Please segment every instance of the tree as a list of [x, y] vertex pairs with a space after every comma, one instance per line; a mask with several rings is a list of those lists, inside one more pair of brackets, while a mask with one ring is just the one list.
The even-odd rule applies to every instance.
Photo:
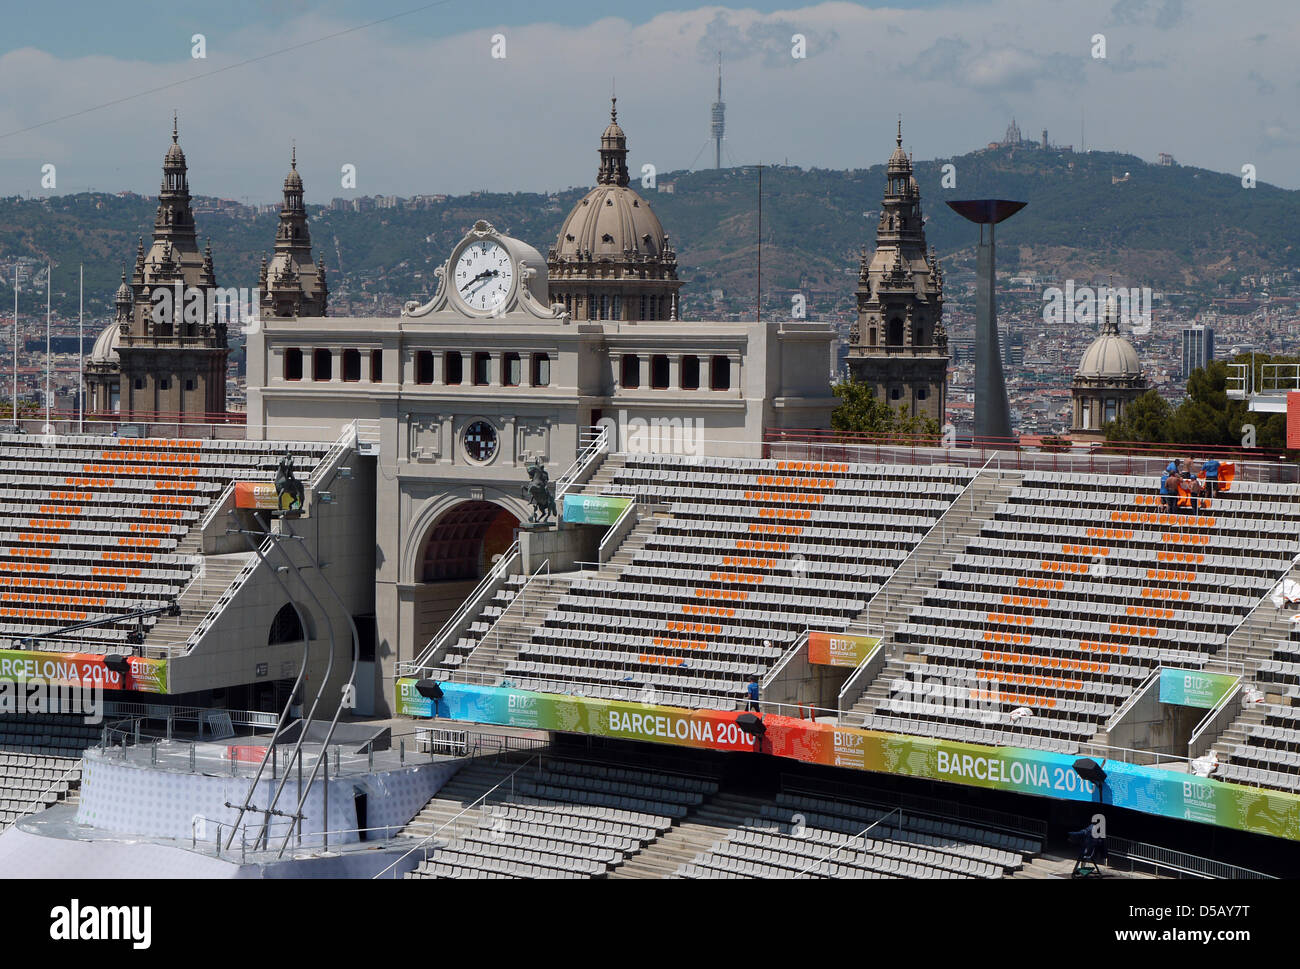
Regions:
[[1120, 420], [1105, 424], [1105, 434], [1107, 442], [1147, 442], [1154, 443], [1170, 441], [1170, 428], [1173, 412], [1168, 402], [1154, 390], [1149, 390], [1128, 404]]
[[841, 401], [832, 413], [831, 421], [833, 430], [861, 433], [882, 437], [915, 437], [937, 440], [941, 434], [938, 421], [928, 416], [910, 414], [906, 404], [894, 410], [887, 402], [877, 399], [869, 384], [851, 379], [832, 386], [832, 394]]
[[851, 379], [832, 386], [832, 393], [840, 401], [830, 417], [833, 430], [856, 432], [882, 436], [890, 435], [893, 431], [895, 416], [888, 404], [876, 398], [871, 387], [866, 383]]

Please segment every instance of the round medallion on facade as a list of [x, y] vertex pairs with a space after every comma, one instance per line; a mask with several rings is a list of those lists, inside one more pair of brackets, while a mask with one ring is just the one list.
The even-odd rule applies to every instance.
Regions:
[[471, 461], [482, 464], [490, 463], [497, 453], [499, 441], [498, 433], [493, 425], [487, 421], [477, 420], [468, 425], [463, 433], [462, 440], [464, 452]]

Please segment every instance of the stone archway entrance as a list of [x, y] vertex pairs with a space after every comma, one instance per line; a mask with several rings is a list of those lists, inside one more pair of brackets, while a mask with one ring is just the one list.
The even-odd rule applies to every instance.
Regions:
[[418, 651], [435, 636], [441, 627], [460, 606], [495, 562], [512, 544], [519, 519], [507, 509], [490, 501], [466, 500], [445, 511], [430, 528], [421, 548], [414, 601], [415, 639]]

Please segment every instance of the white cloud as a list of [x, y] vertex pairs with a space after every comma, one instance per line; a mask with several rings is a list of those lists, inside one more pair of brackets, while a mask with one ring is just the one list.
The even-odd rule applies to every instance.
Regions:
[[[727, 128], [726, 157], [738, 163], [773, 159], [826, 167], [862, 167], [883, 161], [892, 147], [894, 117], [903, 112], [905, 140], [919, 158], [959, 154], [999, 137], [1013, 113], [1028, 132], [1048, 127], [1054, 140], [1076, 143], [1080, 112], [1086, 111], [1091, 146], [1124, 149], [1149, 158], [1169, 150], [1182, 162], [1235, 172], [1243, 154], [1268, 149], [1283, 185], [1300, 183], [1300, 147], [1268, 133], [1277, 109], [1260, 106], [1256, 77], [1291, 77], [1290, 52], [1300, 47], [1300, 31], [1289, 0], [1254, 2], [1248, 26], [1233, 8], [1189, 0], [1122, 0], [1107, 13], [1062, 0], [993, 0], [920, 9], [874, 9], [841, 1], [766, 14], [714, 6], [662, 14], [639, 26], [611, 16], [577, 29], [546, 24], [506, 26], [507, 59], [489, 57], [491, 28], [436, 40], [407, 37], [396, 24], [356, 32], [0, 140], [0, 193], [39, 192], [40, 164], [58, 164], [60, 192], [94, 188], [155, 192], [175, 106], [195, 192], [268, 201], [276, 197], [294, 137], [310, 201], [338, 196], [341, 164], [357, 165], [359, 194], [548, 189], [592, 183], [611, 81], [616, 79], [621, 121], [628, 133], [634, 170], [651, 161], [662, 172], [705, 160], [717, 49], [723, 49]], [[315, 14], [290, 11], [276, 32], [253, 27], [209, 46], [209, 60], [155, 64], [108, 56], [62, 59], [29, 48], [0, 56], [0, 83], [21, 95], [0, 101], [0, 134], [274, 51], [350, 26]], [[1090, 37], [1105, 31], [1113, 62], [1091, 60]], [[808, 37], [808, 58], [797, 61], [789, 56], [791, 33]]]

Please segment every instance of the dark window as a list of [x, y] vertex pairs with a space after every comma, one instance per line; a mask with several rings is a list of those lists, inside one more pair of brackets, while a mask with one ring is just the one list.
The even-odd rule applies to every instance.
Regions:
[[301, 380], [303, 376], [303, 351], [299, 348], [287, 348], [284, 354], [284, 379], [294, 381]]
[[170, 383], [171, 383], [169, 378], [160, 378], [159, 383], [159, 389], [165, 391], [170, 389]]
[[185, 391], [193, 391], [195, 386], [193, 378], [186, 378], [185, 383]]
[[320, 381], [327, 381], [332, 379], [332, 352], [327, 349], [316, 349], [313, 354], [313, 380]]
[[507, 352], [503, 358], [503, 385], [508, 386], [520, 386], [522, 379], [522, 368], [520, 354], [516, 352]]
[[370, 362], [371, 366], [370, 379], [373, 383], [382, 381], [382, 369], [383, 357], [382, 350], [376, 349], [370, 351]]
[[491, 460], [497, 450], [498, 438], [496, 430], [492, 425], [484, 421], [475, 421], [467, 427], [464, 436], [464, 444], [467, 453], [472, 460], [479, 462], [487, 462]]
[[355, 349], [344, 349], [342, 360], [342, 379], [347, 382], [355, 382], [361, 380], [361, 362], [360, 351]]
[[928, 388], [922, 387], [917, 389], [916, 396], [918, 400], [926, 400], [928, 397]]
[[292, 604], [286, 603], [276, 614], [272, 621], [268, 636], [267, 645], [300, 642], [305, 638], [302, 624]]
[[653, 355], [651, 361], [651, 389], [667, 389], [669, 385], [669, 358], [665, 355]]
[[434, 357], [432, 351], [424, 350], [416, 352], [416, 384], [432, 384], [434, 380]]
[[729, 390], [731, 386], [731, 363], [727, 356], [714, 356], [711, 360], [710, 386], [712, 390], [719, 391]]
[[892, 400], [897, 400], [901, 399], [901, 390], [898, 388], [891, 388], [890, 395]]
[[473, 359], [473, 383], [479, 386], [483, 386], [489, 384], [490, 364], [490, 354], [486, 352], [475, 352]]
[[688, 355], [682, 357], [681, 368], [681, 388], [687, 390], [697, 390], [700, 385], [700, 362], [698, 356]]
[[621, 385], [627, 389], [639, 389], [639, 357], [634, 354], [624, 354], [621, 359]]
[[897, 319], [889, 320], [888, 327], [887, 344], [891, 346], [899, 346], [903, 345], [904, 333], [904, 327], [902, 321]]
[[448, 385], [458, 385], [462, 383], [463, 377], [463, 358], [460, 351], [449, 351], [445, 353], [444, 362], [445, 372], [444, 383]]
[[142, 378], [134, 378], [134, 390], [142, 390], [144, 386], [144, 382]]
[[549, 355], [544, 353], [537, 353], [532, 355], [532, 386], [541, 387], [549, 386], [551, 365]]

